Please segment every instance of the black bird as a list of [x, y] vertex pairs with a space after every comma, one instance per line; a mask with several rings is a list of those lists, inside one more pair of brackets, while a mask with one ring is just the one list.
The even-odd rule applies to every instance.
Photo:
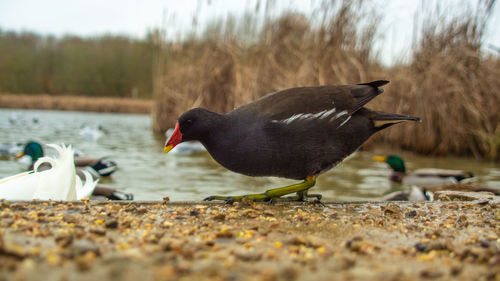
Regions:
[[405, 121], [420, 121], [418, 117], [382, 112], [368, 109], [362, 106], [384, 91], [380, 87], [390, 81], [379, 80], [355, 85], [301, 87], [288, 89], [269, 94], [255, 101], [240, 107], [226, 114], [220, 114], [201, 108], [194, 108], [181, 115], [176, 123], [173, 135], [166, 142], [164, 152], [167, 153], [180, 142], [195, 140], [200, 141], [215, 160], [229, 170], [251, 176], [273, 176], [301, 180], [305, 180], [301, 183], [269, 190], [263, 193], [238, 196], [210, 196], [204, 200], [215, 200], [238, 201], [244, 198], [254, 201], [271, 201], [293, 192], [298, 195], [286, 198], [301, 201], [308, 197], [320, 199], [321, 195], [308, 194], [308, 189], [314, 186], [317, 176], [332, 168], [357, 149], [373, 134], [392, 125]]

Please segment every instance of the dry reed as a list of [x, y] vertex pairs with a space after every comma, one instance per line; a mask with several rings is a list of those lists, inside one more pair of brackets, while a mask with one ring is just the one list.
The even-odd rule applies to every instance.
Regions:
[[315, 27], [305, 16], [293, 13], [286, 14], [275, 20], [269, 20], [259, 34], [249, 34], [245, 36], [257, 38], [257, 42], [250, 44], [243, 44], [240, 35], [228, 34], [221, 38], [211, 38], [193, 39], [178, 43], [164, 43], [161, 49], [163, 51], [157, 61], [154, 86], [155, 104], [153, 110], [153, 126], [155, 131], [160, 133], [171, 127], [180, 114], [189, 108], [200, 106], [223, 113], [273, 91], [301, 85], [337, 84], [355, 81], [362, 81], [384, 77], [377, 75], [379, 67], [371, 61], [370, 49], [363, 43], [373, 41], [375, 25], [371, 25], [360, 33], [355, 26], [363, 15], [357, 12], [361, 4], [356, 1], [344, 1], [339, 4], [335, 2], [328, 2], [321, 11], [323, 20], [319, 27]]
[[413, 51], [411, 64], [393, 68], [387, 71], [392, 82], [386, 89], [391, 101], [383, 105], [384, 110], [399, 112], [420, 116], [424, 122], [418, 126], [402, 126], [382, 135], [383, 140], [392, 143], [398, 143], [403, 147], [425, 154], [440, 155], [455, 154], [498, 159], [500, 143], [500, 116], [497, 111], [500, 100], [500, 76], [499, 59], [481, 56], [481, 46], [485, 17], [469, 16], [457, 17], [445, 23], [439, 21], [439, 17], [436, 15], [425, 20], [419, 45]]
[[[172, 126], [179, 115], [190, 108], [200, 106], [223, 113], [270, 92], [295, 86], [356, 83], [379, 79], [391, 80], [383, 96], [376, 99], [369, 106], [375, 109], [418, 116], [424, 121], [420, 124], [407, 124], [394, 127], [377, 136], [374, 140], [422, 153], [436, 155], [465, 154], [496, 159], [500, 157], [500, 116], [497, 108], [500, 101], [500, 62], [498, 58], [481, 56], [481, 45], [486, 16], [478, 14], [456, 17], [449, 21], [440, 22], [440, 15], [424, 19], [428, 24], [423, 27], [420, 40], [409, 63], [386, 68], [379, 65], [372, 54], [373, 43], [377, 29], [377, 17], [368, 17], [358, 1], [330, 1], [322, 6], [314, 21], [300, 14], [285, 14], [275, 20], [269, 20], [260, 33], [248, 36], [257, 38], [255, 42], [250, 44], [234, 33], [215, 32], [219, 37], [192, 38], [183, 42], [171, 43], [163, 42], [154, 77], [155, 103], [153, 109], [153, 126], [155, 131], [160, 133]], [[360, 22], [369, 23], [363, 27]]]
[[0, 94], [0, 108], [11, 108], [34, 109], [57, 110], [82, 111], [103, 112], [130, 113], [137, 113], [146, 114], [151, 112], [152, 104], [152, 100], [142, 100], [127, 98], [123, 98], [99, 97], [65, 96], [43, 95], [31, 95], [9, 94]]

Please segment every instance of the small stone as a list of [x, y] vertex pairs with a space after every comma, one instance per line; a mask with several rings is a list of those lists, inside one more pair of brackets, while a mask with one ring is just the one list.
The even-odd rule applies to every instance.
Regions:
[[259, 261], [262, 257], [262, 253], [260, 253], [253, 251], [248, 251], [238, 250], [235, 252], [235, 256], [239, 259], [240, 259], [244, 261]]
[[401, 209], [398, 205], [392, 204], [389, 205], [383, 208], [384, 215], [388, 216], [392, 216], [399, 217], [401, 216]]
[[301, 245], [305, 245], [306, 244], [306, 240], [301, 236], [295, 236], [291, 238], [287, 241], [287, 244], [299, 246]]
[[234, 235], [232, 231], [223, 229], [224, 230], [222, 230], [216, 234], [216, 238], [233, 238]]
[[417, 251], [421, 252], [425, 252], [428, 246], [429, 245], [425, 243], [421, 243], [419, 242], [414, 245], [416, 246], [414, 246]]
[[415, 218], [413, 217], [417, 216], [417, 212], [414, 210], [408, 212], [404, 215], [408, 218]]
[[116, 229], [118, 226], [118, 221], [116, 219], [112, 218], [111, 219], [107, 219], [105, 223], [105, 227], [109, 229]]
[[443, 273], [438, 271], [429, 269], [425, 269], [420, 272], [420, 276], [423, 278], [432, 279], [438, 278], [443, 276]]
[[65, 248], [69, 246], [73, 241], [73, 236], [71, 235], [60, 235], [55, 238], [55, 241], [60, 247]]
[[481, 247], [485, 248], [489, 248], [491, 244], [488, 240], [481, 240], [480, 243]]
[[255, 218], [259, 216], [259, 212], [256, 211], [252, 209], [246, 209], [241, 212], [241, 215], [249, 218]]
[[90, 228], [90, 232], [100, 236], [104, 236], [106, 233], [106, 229], [99, 227], [95, 227], [97, 228]]
[[213, 218], [214, 220], [219, 221], [224, 221], [226, 219], [226, 215], [224, 213], [220, 213], [216, 215]]
[[74, 257], [79, 256], [85, 254], [89, 252], [93, 252], [96, 256], [100, 256], [100, 250], [97, 244], [94, 243], [87, 240], [75, 240], [70, 247], [68, 247], [69, 252], [68, 253], [69, 257]]

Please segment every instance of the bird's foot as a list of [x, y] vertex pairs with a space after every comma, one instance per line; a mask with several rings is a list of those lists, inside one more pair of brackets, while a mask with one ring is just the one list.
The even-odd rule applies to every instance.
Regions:
[[322, 206], [326, 206], [325, 205], [322, 201], [321, 202], [322, 196], [321, 194], [306, 194], [306, 197], [309, 198], [315, 198], [315, 200], [311, 201], [307, 201], [312, 204], [317, 204]]
[[[204, 201], [222, 200], [232, 204], [234, 202], [245, 200], [252, 202], [269, 202], [269, 204], [273, 204], [277, 202], [302, 202], [307, 201], [307, 198], [313, 197], [320, 201], [322, 195], [318, 194], [312, 194], [310, 195], [306, 192], [316, 183], [316, 176], [312, 175], [306, 178], [303, 182], [283, 187], [266, 190], [264, 193], [251, 194], [239, 196], [222, 196], [216, 195], [205, 198]], [[295, 193], [297, 194], [295, 196], [283, 197], [283, 196]]]
[[258, 202], [268, 202], [273, 198], [269, 197], [266, 193], [261, 193], [257, 194], [252, 194], [237, 196], [222, 196], [216, 195], [207, 197], [202, 200], [205, 201], [221, 200], [230, 205], [234, 203], [235, 202], [243, 201]]
[[[271, 199], [275, 202], [302, 202], [310, 204], [319, 204], [324, 206], [324, 205], [321, 201], [322, 195], [320, 194], [299, 194], [291, 196], [277, 198], [273, 198]], [[308, 200], [310, 198], [314, 198], [316, 199], [312, 201]]]

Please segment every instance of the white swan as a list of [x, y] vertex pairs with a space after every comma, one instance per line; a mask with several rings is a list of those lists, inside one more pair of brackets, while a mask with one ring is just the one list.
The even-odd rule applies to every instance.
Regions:
[[[73, 155], [73, 150], [70, 146], [49, 144], [48, 146], [54, 148], [59, 154], [59, 158], [43, 157], [38, 159], [34, 165], [34, 170], [5, 178], [0, 180], [0, 199], [15, 200], [30, 200], [34, 199], [47, 200], [64, 200], [71, 201], [90, 197], [98, 181], [93, 181], [89, 172], [83, 171], [85, 178], [84, 185], [77, 175], [76, 176]], [[51, 166], [49, 170], [38, 171], [39, 167], [48, 162]]]

